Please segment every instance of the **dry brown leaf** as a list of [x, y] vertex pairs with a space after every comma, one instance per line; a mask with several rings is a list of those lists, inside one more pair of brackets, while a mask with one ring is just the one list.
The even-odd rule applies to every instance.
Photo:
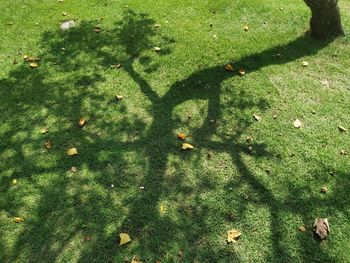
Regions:
[[329, 234], [330, 233], [330, 229], [329, 225], [328, 220], [327, 218], [316, 218], [314, 222], [313, 228], [314, 226], [314, 231], [321, 239], [325, 239]]
[[72, 173], [76, 173], [78, 170], [74, 165], [72, 168], [71, 166], [71, 171]]
[[67, 155], [71, 156], [78, 155], [78, 153], [77, 148], [73, 147], [75, 148], [71, 148], [67, 151]]
[[185, 133], [179, 133], [178, 135], [177, 133], [177, 138], [183, 140], [185, 140], [187, 136], [186, 135]]
[[347, 132], [347, 129], [344, 127], [339, 125], [338, 128], [340, 132]]
[[300, 120], [298, 119], [296, 119], [293, 124], [295, 128], [301, 128], [302, 126], [302, 124]]
[[25, 60], [28, 62], [37, 62], [41, 60], [38, 58], [33, 57], [29, 56], [25, 56]]
[[225, 68], [226, 68], [226, 71], [233, 72], [234, 71], [234, 67], [230, 64], [227, 64]]
[[78, 122], [78, 126], [81, 127], [83, 127], [86, 123], [86, 119], [84, 118], [80, 118]]
[[130, 236], [126, 233], [120, 233], [119, 236], [120, 239], [119, 246], [121, 246], [125, 244], [130, 242], [131, 240]]
[[20, 217], [15, 217], [14, 220], [15, 223], [20, 223], [24, 221], [24, 219]]
[[185, 150], [189, 150], [194, 148], [194, 146], [188, 143], [183, 143], [182, 145], [182, 149]]
[[38, 67], [38, 64], [33, 62], [29, 64], [30, 68], [34, 68], [33, 69]]
[[229, 243], [233, 242], [234, 244], [241, 235], [242, 235], [241, 232], [238, 231], [234, 229], [227, 231], [227, 242]]
[[52, 147], [52, 143], [50, 141], [46, 141], [44, 144], [44, 146], [46, 149], [50, 149]]

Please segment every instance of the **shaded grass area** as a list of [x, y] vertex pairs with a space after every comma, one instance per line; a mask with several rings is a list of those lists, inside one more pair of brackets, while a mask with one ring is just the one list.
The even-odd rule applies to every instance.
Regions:
[[[350, 58], [348, 37], [335, 40], [315, 41], [306, 34], [308, 15], [306, 7], [293, 1], [253, 1], [249, 3], [221, 0], [211, 4], [192, 1], [162, 1], [156, 5], [142, 1], [117, 2], [77, 1], [62, 4], [29, 2], [22, 8], [23, 2], [2, 3], [5, 13], [2, 23], [14, 23], [5, 28], [6, 41], [1, 44], [3, 69], [0, 81], [0, 162], [1, 175], [0, 220], [0, 258], [5, 262], [122, 262], [137, 254], [145, 262], [324, 262], [346, 262], [349, 258], [349, 232], [348, 157], [339, 155], [341, 149], [350, 149], [348, 134], [340, 134], [336, 126], [349, 123], [349, 69], [346, 65]], [[332, 230], [330, 238], [321, 244], [312, 237], [311, 225], [315, 217], [329, 217]], [[225, 232], [232, 228], [241, 230], [244, 237], [236, 244], [225, 244]], [[190, 152], [181, 151], [181, 143], [176, 137], [177, 132], [185, 132], [196, 149]], [[128, 232], [133, 240], [128, 246], [116, 247], [116, 235], [121, 232]], [[76, 27], [64, 32], [59, 30], [58, 21], [78, 17]], [[39, 67], [33, 71], [21, 58], [25, 54], [40, 57]], [[224, 71], [227, 62], [247, 70], [244, 77]], [[305, 123], [302, 130], [293, 130], [292, 123], [297, 116]], [[71, 158], [64, 153], [71, 147], [78, 147], [79, 155]], [[82, 129], [76, 126], [79, 117], [87, 117], [87, 125]], [[15, 215], [25, 218], [22, 224], [12, 223]], [[54, 145], [49, 151], [42, 146], [48, 139]], [[325, 184], [330, 191], [324, 196], [318, 192]], [[297, 227], [306, 225], [307, 233], [298, 233]], [[253, 114], [262, 115], [262, 122], [254, 122]], [[301, 68], [302, 59], [311, 62], [308, 68]], [[113, 97], [121, 93], [125, 100], [117, 102]], [[48, 127], [48, 134], [39, 134], [42, 127]], [[26, 40], [17, 42], [15, 36], [21, 34]], [[77, 173], [69, 172], [71, 165], [79, 168]], [[109, 68], [113, 64], [123, 64], [121, 69]], [[93, 30], [98, 24], [102, 30], [97, 35]], [[241, 30], [247, 23], [250, 29], [247, 33]], [[345, 13], [345, 30], [350, 23]], [[15, 57], [20, 62], [15, 65], [10, 64]], [[153, 51], [155, 46], [162, 47], [160, 52]], [[62, 10], [69, 14], [61, 18]], [[36, 9], [35, 15], [27, 10]], [[326, 78], [328, 85], [320, 83]], [[11, 183], [17, 178], [17, 186]]]

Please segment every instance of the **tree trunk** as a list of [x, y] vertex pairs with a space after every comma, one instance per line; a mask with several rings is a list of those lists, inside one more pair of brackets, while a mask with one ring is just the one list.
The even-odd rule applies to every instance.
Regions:
[[340, 12], [338, 4], [338, 0], [303, 0], [308, 6], [311, 9], [312, 15], [310, 23], [311, 30], [311, 34], [317, 37], [322, 38], [333, 36], [345, 35], [344, 33], [341, 22]]

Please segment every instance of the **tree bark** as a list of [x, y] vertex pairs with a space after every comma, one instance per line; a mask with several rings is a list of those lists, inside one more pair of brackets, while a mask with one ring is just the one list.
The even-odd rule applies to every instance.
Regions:
[[311, 10], [312, 16], [310, 22], [310, 26], [311, 34], [317, 37], [321, 38], [344, 35], [344, 33], [341, 22], [340, 12], [338, 4], [338, 0], [303, 0]]

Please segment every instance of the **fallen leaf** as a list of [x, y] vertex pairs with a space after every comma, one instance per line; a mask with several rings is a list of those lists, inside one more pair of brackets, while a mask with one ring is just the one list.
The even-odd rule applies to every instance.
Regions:
[[44, 146], [46, 149], [50, 149], [52, 147], [52, 143], [50, 141], [46, 141], [44, 144]]
[[66, 12], [62, 12], [62, 16], [66, 16], [68, 14]]
[[133, 260], [129, 263], [143, 263], [139, 260], [141, 259], [137, 256], [135, 256], [131, 259]]
[[101, 32], [101, 28], [97, 26], [96, 26], [94, 30], [95, 33], [100, 33]]
[[49, 129], [45, 127], [46, 128], [42, 128], [40, 131], [41, 134], [44, 134], [48, 132], [49, 130]]
[[243, 27], [243, 30], [247, 32], [249, 29], [249, 27], [247, 25]]
[[38, 64], [33, 62], [29, 64], [30, 68], [32, 68], [33, 69], [38, 67]]
[[26, 56], [25, 60], [28, 62], [37, 62], [41, 60], [38, 58], [33, 57], [29, 56]]
[[155, 24], [154, 27], [156, 28], [160, 28], [161, 25], [159, 24]]
[[123, 96], [121, 95], [116, 95], [116, 99], [119, 100], [123, 100]]
[[207, 153], [207, 157], [208, 159], [212, 158], [213, 154], [213, 152], [209, 150]]
[[165, 205], [164, 204], [160, 204], [159, 208], [159, 212], [162, 216], [163, 215], [166, 213], [167, 209]]
[[23, 222], [25, 220], [23, 218], [19, 217], [15, 217], [14, 220], [14, 222], [19, 223]]
[[78, 126], [81, 127], [83, 127], [86, 123], [86, 119], [84, 118], [80, 118], [78, 122]]
[[306, 230], [307, 229], [303, 226], [301, 226], [297, 229], [301, 232], [305, 232]]
[[121, 246], [125, 244], [130, 242], [131, 240], [130, 236], [126, 233], [120, 233], [119, 236], [120, 239], [119, 246]]
[[340, 153], [342, 155], [347, 155], [349, 153], [345, 150], [341, 150]]
[[71, 148], [67, 151], [67, 155], [71, 156], [78, 155], [78, 153], [77, 148], [73, 147], [75, 148]]
[[116, 64], [114, 64], [109, 67], [114, 68], [118, 69], [122, 67], [122, 64], [120, 63]]
[[303, 61], [302, 64], [302, 66], [306, 67], [310, 64], [306, 61]]
[[313, 228], [314, 226], [314, 232], [322, 239], [324, 239], [329, 235], [330, 229], [329, 225], [328, 220], [327, 218], [316, 218], [314, 222]]
[[251, 152], [253, 151], [253, 147], [252, 146], [248, 146], [248, 151]]
[[238, 231], [234, 229], [227, 231], [227, 242], [229, 243], [233, 242], [234, 244], [237, 240], [242, 234]]
[[331, 83], [328, 79], [325, 79], [321, 81], [321, 85], [322, 84], [328, 87], [332, 84]]
[[342, 132], [347, 132], [347, 129], [342, 126], [338, 126], [339, 131]]
[[326, 187], [322, 187], [320, 191], [322, 192], [320, 193], [324, 193], [324, 194], [328, 192], [328, 189]]
[[316, 111], [315, 110], [311, 110], [312, 114], [316, 114]]
[[301, 128], [302, 124], [300, 120], [298, 119], [296, 119], [293, 124], [295, 128]]
[[233, 72], [234, 71], [234, 67], [230, 64], [227, 64], [226, 67], [226, 71]]
[[242, 68], [240, 68], [239, 70], [239, 74], [242, 78], [245, 74], [245, 70]]
[[192, 149], [195, 147], [190, 144], [188, 143], [183, 143], [182, 145], [182, 149], [185, 150]]
[[12, 182], [13, 185], [16, 185], [17, 183], [17, 179], [13, 179]]
[[262, 118], [258, 115], [254, 114], [253, 116], [256, 121], [260, 121], [261, 119]]
[[178, 135], [177, 133], [177, 138], [183, 140], [185, 140], [187, 136], [185, 136], [187, 135], [183, 133], [179, 133]]
[[71, 166], [71, 171], [72, 173], [76, 173], [78, 170], [74, 165], [72, 168]]
[[161, 48], [159, 47], [154, 47], [154, 50], [157, 52], [161, 51]]
[[92, 239], [92, 237], [90, 236], [86, 236], [86, 238], [85, 236], [83, 240], [86, 241], [91, 241]]

